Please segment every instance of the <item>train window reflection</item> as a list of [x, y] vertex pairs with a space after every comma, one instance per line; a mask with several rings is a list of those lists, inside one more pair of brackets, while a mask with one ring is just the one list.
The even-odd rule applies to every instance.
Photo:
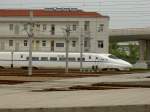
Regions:
[[57, 57], [50, 57], [50, 61], [57, 61]]
[[77, 60], [73, 57], [71, 57], [70, 56], [69, 61], [75, 61]]
[[[32, 57], [32, 61], [39, 61], [39, 57]], [[29, 57], [27, 57], [26, 60], [29, 60]]]
[[41, 61], [48, 61], [48, 57], [41, 57]]
[[32, 61], [39, 61], [39, 57], [32, 57]]
[[58, 61], [65, 61], [67, 59], [63, 57], [62, 57], [58, 59], [60, 60]]
[[[85, 58], [82, 58], [82, 61], [85, 61]], [[81, 58], [78, 58], [78, 60], [79, 62]]]
[[119, 59], [119, 58], [113, 55], [109, 55], [108, 57], [114, 59]]

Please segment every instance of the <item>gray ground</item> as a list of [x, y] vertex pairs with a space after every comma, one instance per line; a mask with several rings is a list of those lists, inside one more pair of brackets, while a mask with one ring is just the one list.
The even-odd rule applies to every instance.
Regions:
[[[150, 72], [148, 73], [141, 73], [129, 74], [119, 75], [107, 76], [97, 77], [79, 78], [59, 79], [55, 78], [53, 79], [48, 79], [43, 82], [33, 82], [21, 84], [13, 85], [0, 85], [0, 111], [8, 111], [13, 109], [15, 110], [13, 111], [18, 111], [14, 109], [29, 109], [27, 110], [30, 111], [30, 109], [34, 109], [43, 108], [44, 112], [47, 112], [44, 109], [49, 109], [48, 112], [51, 109], [56, 112], [63, 112], [64, 109], [71, 109], [71, 112], [75, 112], [79, 109], [82, 112], [87, 112], [92, 110], [87, 110], [83, 108], [88, 107], [93, 107], [91, 108], [95, 110], [94, 112], [100, 112], [103, 110], [103, 112], [114, 112], [112, 109], [115, 107], [115, 108], [119, 108], [118, 110], [116, 109], [116, 112], [132, 112], [136, 110], [137, 108], [137, 112], [149, 112], [150, 110], [150, 88], [135, 88], [125, 89], [103, 90], [92, 90], [69, 91], [37, 92], [33, 92], [30, 90], [40, 90], [50, 88], [64, 88], [76, 85], [90, 85], [94, 83], [98, 83], [101, 82], [106, 83], [135, 84], [146, 85], [150, 85], [150, 78], [146, 78], [144, 77], [150, 76]], [[126, 110], [120, 109], [121, 106], [125, 106]], [[109, 111], [107, 110], [108, 108], [103, 108], [105, 107], [109, 107]], [[72, 108], [77, 108], [73, 111]], [[96, 110], [97, 109], [99, 109], [100, 110], [101, 107], [101, 111]], [[61, 111], [58, 109], [63, 108]], [[128, 106], [132, 106], [132, 108], [130, 107]], [[70, 110], [66, 110], [66, 112], [68, 111]], [[37, 109], [36, 112], [38, 111]], [[41, 109], [40, 112], [42, 111]]]

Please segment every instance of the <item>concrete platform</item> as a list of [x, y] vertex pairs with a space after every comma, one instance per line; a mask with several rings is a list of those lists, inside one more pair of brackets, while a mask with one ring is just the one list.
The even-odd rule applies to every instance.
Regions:
[[97, 77], [85, 78], [69, 79], [55, 80], [43, 82], [36, 82], [24, 84], [14, 85], [0, 85], [0, 112], [150, 112], [150, 88], [138, 88], [128, 89], [106, 90], [98, 90], [86, 91], [88, 90], [80, 91], [68, 91], [46, 92], [31, 92], [31, 90], [37, 89], [41, 89], [51, 87], [65, 87], [75, 85], [85, 85], [102, 82], [117, 83], [139, 83], [143, 84], [150, 85], [150, 79], [148, 78], [144, 78], [150, 75], [150, 73], [138, 73], [136, 74], [129, 74], [121, 75], [109, 76]]
[[[0, 104], [0, 112], [150, 112], [150, 89], [130, 89], [126, 90], [117, 90], [97, 91], [85, 91], [55, 92], [46, 92], [42, 93], [28, 92], [24, 92], [14, 91], [14, 92], [10, 94], [6, 90], [6, 94], [0, 94], [1, 103]], [[2, 89], [0, 92], [3, 91]]]

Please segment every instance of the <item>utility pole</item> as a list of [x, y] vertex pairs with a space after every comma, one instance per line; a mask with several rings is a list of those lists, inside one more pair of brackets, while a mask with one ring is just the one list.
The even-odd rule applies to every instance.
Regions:
[[68, 68], [69, 70], [68, 63], [68, 58], [69, 46], [69, 42], [70, 30], [70, 26], [68, 24], [66, 30], [65, 28], [66, 34], [66, 39], [65, 37], [66, 43], [66, 65], [65, 72], [68, 73]]
[[81, 29], [80, 44], [80, 71], [82, 71], [83, 67], [83, 47], [84, 43], [83, 42], [83, 30]]
[[28, 35], [29, 39], [28, 38], [29, 42], [29, 59], [28, 72], [28, 76], [31, 76], [32, 74], [32, 39], [34, 34], [33, 33], [33, 10], [31, 10], [29, 11], [30, 21], [30, 31]]

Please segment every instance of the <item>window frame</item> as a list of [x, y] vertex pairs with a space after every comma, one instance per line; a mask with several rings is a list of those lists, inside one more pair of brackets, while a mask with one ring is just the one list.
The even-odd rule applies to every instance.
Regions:
[[76, 41], [74, 39], [72, 42], [72, 47], [76, 47]]
[[9, 30], [12, 31], [14, 30], [14, 24], [9, 24]]
[[100, 48], [104, 48], [104, 41], [102, 40], [98, 40], [97, 43], [97, 47]]
[[104, 30], [104, 24], [99, 24], [98, 28], [98, 32], [103, 32]]
[[51, 35], [55, 35], [55, 24], [51, 24]]
[[14, 43], [14, 40], [9, 40], [9, 47], [12, 47]]
[[46, 31], [47, 29], [47, 24], [43, 24], [43, 31]]
[[46, 40], [42, 40], [42, 47], [46, 47]]
[[77, 30], [77, 25], [75, 24], [72, 25], [72, 30], [75, 31]]
[[28, 46], [28, 40], [24, 40], [24, 46]]
[[64, 43], [56, 43], [56, 47], [62, 48], [66, 45]]

